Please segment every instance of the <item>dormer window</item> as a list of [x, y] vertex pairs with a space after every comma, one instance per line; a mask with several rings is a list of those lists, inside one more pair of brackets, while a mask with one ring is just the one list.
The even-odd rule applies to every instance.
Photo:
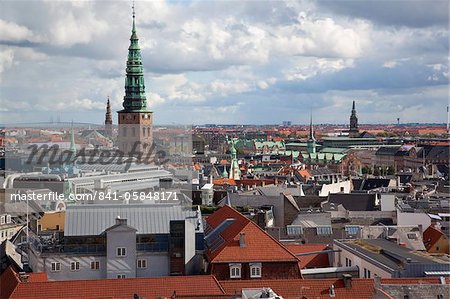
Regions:
[[262, 277], [261, 272], [262, 268], [262, 264], [260, 263], [250, 263], [250, 277], [253, 278], [260, 278]]
[[241, 264], [231, 264], [229, 265], [230, 269], [230, 278], [241, 278]]
[[0, 225], [1, 225], [5, 224], [5, 216], [4, 215], [0, 217]]
[[9, 223], [7, 224], [11, 223], [11, 215], [7, 215], [6, 218], [6, 223]]

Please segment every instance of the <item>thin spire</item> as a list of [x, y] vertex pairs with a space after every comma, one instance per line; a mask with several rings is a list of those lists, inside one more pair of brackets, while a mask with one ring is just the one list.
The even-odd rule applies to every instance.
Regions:
[[314, 139], [314, 135], [313, 122], [312, 112], [311, 111], [310, 116], [310, 139]]
[[353, 100], [352, 110], [355, 110], [355, 100]]
[[133, 31], [135, 31], [135, 5], [134, 0], [132, 2], [132, 10], [133, 26]]

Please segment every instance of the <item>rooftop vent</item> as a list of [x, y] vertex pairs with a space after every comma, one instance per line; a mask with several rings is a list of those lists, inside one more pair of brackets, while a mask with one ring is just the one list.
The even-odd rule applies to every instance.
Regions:
[[350, 274], [344, 274], [343, 277], [344, 285], [346, 289], [351, 289], [352, 287], [352, 275]]

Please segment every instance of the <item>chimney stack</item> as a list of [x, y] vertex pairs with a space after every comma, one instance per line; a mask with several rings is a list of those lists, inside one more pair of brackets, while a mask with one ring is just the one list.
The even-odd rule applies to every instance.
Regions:
[[244, 233], [240, 233], [239, 238], [239, 246], [242, 248], [246, 247], [245, 236], [245, 234]]
[[127, 223], [127, 219], [121, 219], [120, 216], [117, 216], [116, 220], [115, 218], [116, 225], [124, 224], [125, 226]]
[[29, 276], [29, 275], [24, 272], [19, 272], [19, 278], [21, 282], [26, 283], [28, 282]]
[[343, 277], [344, 285], [346, 289], [351, 289], [352, 287], [352, 275], [350, 274], [344, 274]]

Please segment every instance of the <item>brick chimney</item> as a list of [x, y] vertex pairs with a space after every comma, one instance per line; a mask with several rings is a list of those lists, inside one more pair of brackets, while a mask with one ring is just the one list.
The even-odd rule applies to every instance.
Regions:
[[352, 287], [352, 275], [350, 274], [343, 274], [343, 279], [344, 285], [346, 289], [351, 289]]
[[239, 238], [239, 246], [242, 248], [246, 247], [245, 236], [245, 234], [244, 233], [240, 233]]

